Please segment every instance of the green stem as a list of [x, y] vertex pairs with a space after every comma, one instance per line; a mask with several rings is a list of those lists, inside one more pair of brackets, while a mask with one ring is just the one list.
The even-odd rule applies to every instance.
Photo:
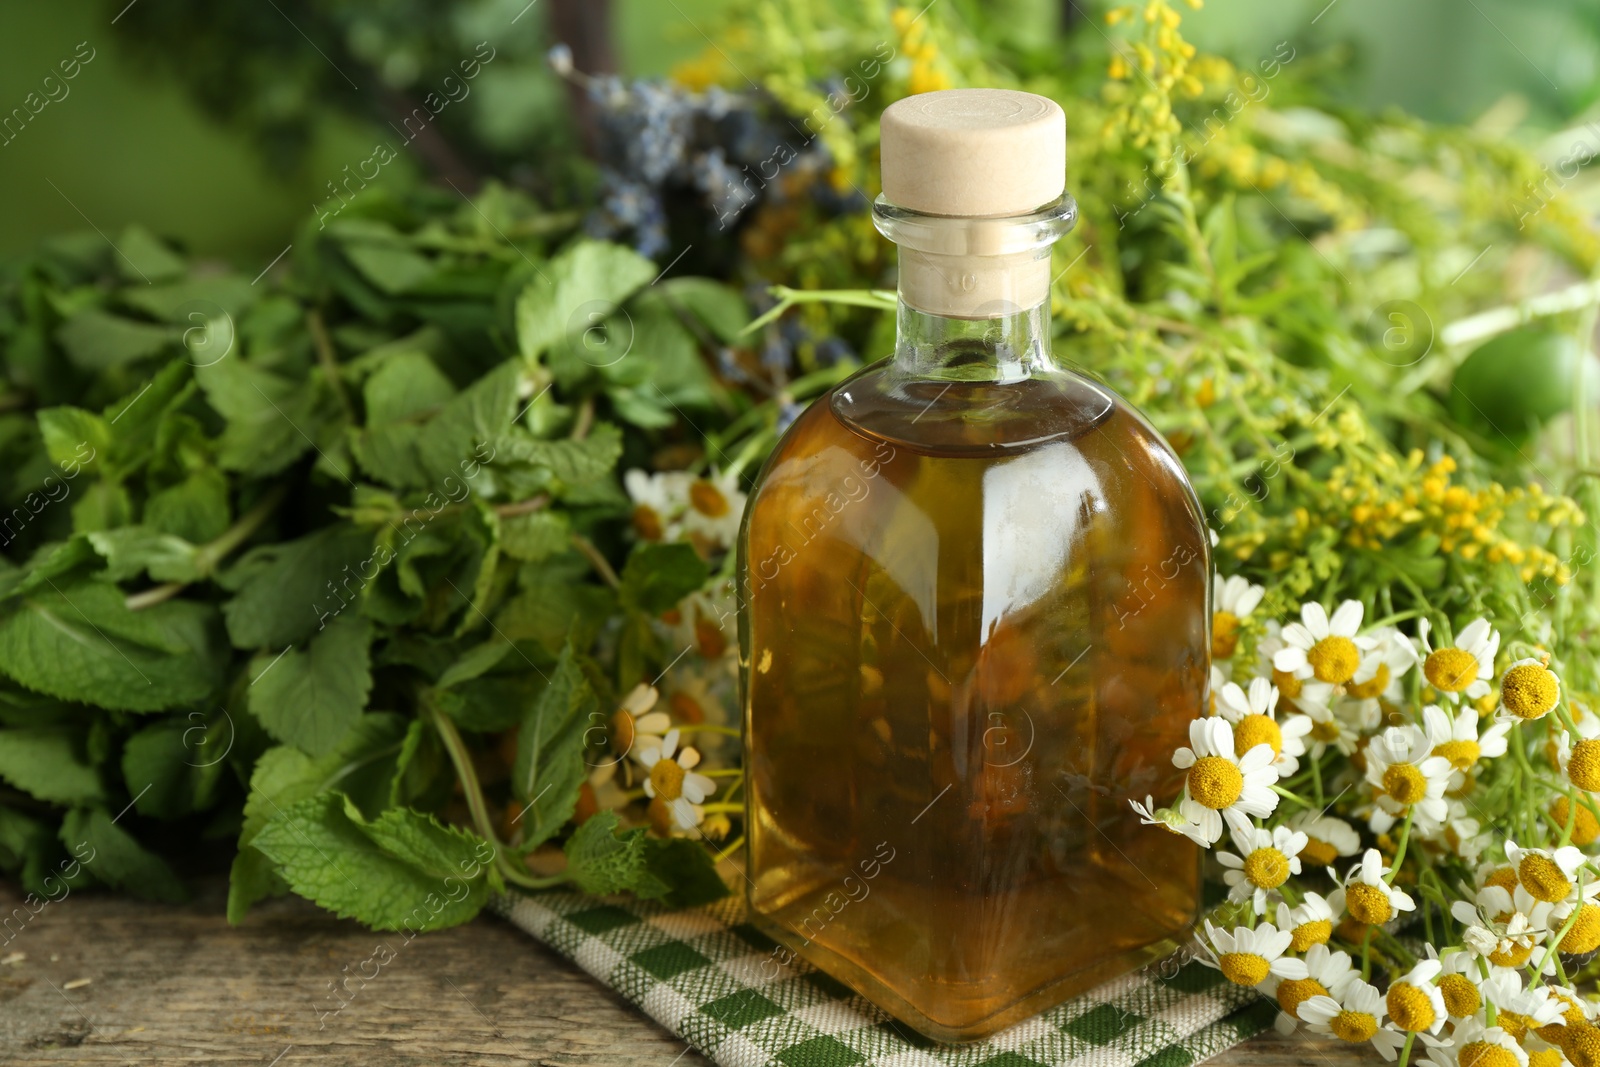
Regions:
[[768, 290], [769, 294], [779, 299], [777, 304], [746, 326], [742, 333], [750, 333], [767, 325], [779, 318], [792, 307], [804, 303], [831, 303], [872, 308], [880, 310], [895, 310], [898, 300], [896, 293], [886, 290], [798, 290], [782, 285], [775, 285]]
[[454, 767], [475, 826], [480, 834], [494, 848], [496, 868], [506, 880], [525, 887], [536, 889], [548, 888], [566, 881], [564, 874], [541, 878], [530, 875], [509, 859], [506, 846], [501, 842], [494, 828], [470, 753], [453, 721], [436, 710], [426, 696], [419, 695], [418, 704], [422, 716], [434, 729], [440, 738]]
[[1406, 854], [1409, 835], [1412, 825], [1415, 807], [1411, 806], [1407, 810], [1406, 816], [1402, 826], [1396, 847], [1395, 857], [1392, 863], [1390, 872], [1386, 879], [1387, 884], [1392, 885], [1400, 870]]
[[[214, 540], [199, 547], [195, 557], [195, 566], [202, 579], [209, 577], [220, 563], [254, 534], [282, 501], [288, 490], [287, 484], [279, 484], [266, 493], [250, 510]], [[161, 603], [175, 596], [189, 584], [185, 582], [168, 582], [126, 597], [125, 604], [129, 611], [136, 611]]]
[[1407, 1067], [1412, 1048], [1416, 1037], [1416, 1031], [1407, 1031], [1405, 1041], [1399, 1056], [1397, 1067]]

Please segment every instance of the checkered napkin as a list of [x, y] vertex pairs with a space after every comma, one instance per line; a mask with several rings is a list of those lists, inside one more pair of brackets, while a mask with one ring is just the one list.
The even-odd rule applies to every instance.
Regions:
[[1226, 982], [1218, 972], [1191, 960], [1179, 967], [1155, 967], [1118, 979], [977, 1043], [948, 1047], [923, 1038], [822, 973], [796, 959], [774, 976], [765, 963], [776, 944], [747, 923], [742, 901], [736, 896], [706, 907], [676, 910], [643, 902], [593, 898], [575, 892], [499, 897], [493, 909], [576, 963], [723, 1067], [1000, 1067], [1190, 1067], [1272, 1026], [1277, 1006], [1255, 992]]

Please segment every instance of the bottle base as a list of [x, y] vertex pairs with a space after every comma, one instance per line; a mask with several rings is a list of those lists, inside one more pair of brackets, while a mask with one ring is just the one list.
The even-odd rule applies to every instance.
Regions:
[[850, 958], [802, 936], [780, 922], [751, 909], [749, 920], [754, 926], [826, 974], [838, 980], [899, 1021], [906, 1024], [925, 1037], [948, 1045], [977, 1041], [1056, 1006], [1113, 979], [1129, 973], [1177, 952], [1187, 931], [1179, 931], [1094, 962], [1053, 981], [992, 1012], [974, 1018], [934, 1018]]

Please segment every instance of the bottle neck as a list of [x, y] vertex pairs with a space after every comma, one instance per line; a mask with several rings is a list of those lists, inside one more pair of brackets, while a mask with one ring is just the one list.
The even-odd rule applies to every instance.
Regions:
[[932, 216], [897, 208], [880, 198], [874, 206], [875, 226], [899, 246], [899, 306], [895, 368], [908, 375], [956, 380], [1008, 381], [1024, 378], [1054, 367], [1050, 346], [1049, 295], [1051, 284], [1051, 248], [1076, 220], [1076, 204], [1065, 196], [1026, 216], [987, 218]]
[[897, 340], [894, 359], [897, 370], [916, 377], [1005, 382], [1024, 379], [1054, 368], [1048, 298], [1029, 308], [985, 317], [963, 317], [930, 313], [910, 304], [902, 291], [897, 313]]

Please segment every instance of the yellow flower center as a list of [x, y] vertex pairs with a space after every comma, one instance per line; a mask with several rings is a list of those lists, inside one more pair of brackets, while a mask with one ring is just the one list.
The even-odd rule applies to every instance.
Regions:
[[1330, 720], [1313, 720], [1313, 726], [1310, 735], [1314, 740], [1326, 743], [1332, 743], [1337, 741], [1341, 735], [1341, 731], [1336, 721]]
[[1532, 853], [1524, 856], [1518, 866], [1519, 881], [1535, 899], [1552, 903], [1561, 901], [1571, 892], [1572, 884], [1565, 873], [1553, 859], [1537, 853]]
[[1557, 1048], [1541, 1048], [1543, 1049], [1525, 1050], [1528, 1056], [1528, 1067], [1561, 1067], [1564, 1061], [1561, 1051]]
[[1382, 780], [1385, 792], [1397, 803], [1408, 806], [1417, 803], [1425, 798], [1427, 793], [1427, 780], [1417, 767], [1411, 764], [1394, 764], [1385, 770]]
[[1228, 659], [1234, 655], [1239, 641], [1240, 619], [1230, 611], [1220, 610], [1213, 615], [1213, 631], [1212, 654], [1214, 659]]
[[1270, 972], [1270, 962], [1262, 956], [1253, 953], [1236, 952], [1223, 954], [1219, 958], [1219, 966], [1222, 972], [1230, 981], [1243, 986], [1254, 986], [1265, 980]]
[[1187, 779], [1190, 797], [1204, 806], [1216, 810], [1226, 808], [1237, 800], [1243, 790], [1243, 777], [1237, 766], [1231, 760], [1218, 756], [1206, 756], [1197, 759], [1189, 771]]
[[1479, 664], [1475, 657], [1461, 649], [1450, 647], [1431, 652], [1424, 663], [1424, 673], [1429, 682], [1437, 689], [1450, 693], [1459, 693], [1467, 689], [1477, 678]]
[[1299, 925], [1292, 930], [1291, 950], [1302, 954], [1315, 944], [1326, 944], [1332, 935], [1332, 922], [1328, 920], [1314, 920]]
[[1560, 950], [1565, 953], [1572, 954], [1588, 953], [1600, 947], [1600, 905], [1584, 904], [1581, 908], [1574, 924], [1560, 944]]
[[664, 534], [664, 524], [658, 512], [647, 505], [639, 504], [634, 507], [632, 514], [632, 522], [639, 537], [644, 540], [651, 541], [660, 541]]
[[1459, 1050], [1458, 1059], [1459, 1067], [1520, 1067], [1519, 1061], [1511, 1051], [1498, 1044], [1482, 1041], [1474, 1041], [1466, 1044]]
[[636, 733], [634, 717], [625, 709], [620, 709], [611, 716], [611, 739], [613, 747], [616, 751], [626, 754], [630, 752], [635, 740]]
[[1292, 674], [1274, 669], [1272, 673], [1273, 684], [1278, 688], [1280, 695], [1280, 701], [1285, 699], [1290, 700], [1300, 697], [1302, 690], [1302, 680]]
[[1497, 1024], [1514, 1040], [1521, 1042], [1527, 1033], [1532, 1020], [1526, 1015], [1502, 1009], [1497, 1015]]
[[688, 496], [692, 507], [697, 511], [710, 518], [719, 518], [729, 513], [730, 505], [723, 493], [712, 483], [703, 479], [698, 479], [690, 485]]
[[1441, 744], [1435, 747], [1433, 752], [1449, 761], [1454, 769], [1465, 772], [1471, 769], [1481, 756], [1481, 747], [1477, 741], [1469, 740], [1453, 740]]
[[1242, 755], [1258, 745], [1267, 743], [1275, 757], [1281, 754], [1283, 741], [1281, 729], [1272, 717], [1262, 714], [1251, 714], [1242, 718], [1234, 728], [1236, 752]]
[[1276, 847], [1265, 847], [1254, 850], [1244, 861], [1244, 873], [1251, 884], [1264, 889], [1274, 889], [1283, 884], [1291, 873], [1289, 859]]
[[1432, 1000], [1427, 993], [1415, 985], [1403, 982], [1397, 982], [1391, 985], [1386, 998], [1388, 1013], [1396, 1026], [1403, 1031], [1424, 1031], [1433, 1025], [1436, 1015]]
[[1570, 838], [1571, 844], [1582, 847], [1592, 844], [1600, 835], [1600, 823], [1585, 804], [1577, 804], [1575, 820], [1573, 814], [1573, 809], [1566, 797], [1561, 797], [1551, 806], [1550, 813], [1553, 819], [1564, 829], [1568, 826], [1569, 820], [1573, 820]]
[[1561, 1029], [1565, 1032], [1560, 1035], [1559, 1045], [1575, 1067], [1600, 1067], [1600, 1030], [1588, 1023], [1568, 1024]]
[[1443, 976], [1438, 984], [1449, 1016], [1460, 1018], [1474, 1015], [1481, 1004], [1481, 997], [1477, 986], [1463, 974], [1455, 973]]
[[1393, 916], [1393, 906], [1385, 889], [1379, 886], [1365, 883], [1355, 883], [1346, 889], [1346, 908], [1350, 915], [1359, 922], [1371, 925], [1380, 925], [1386, 922]]
[[1332, 864], [1338, 855], [1336, 848], [1332, 845], [1317, 838], [1308, 836], [1307, 843], [1300, 854], [1304, 863], [1308, 863], [1314, 867], [1324, 867]]
[[1517, 968], [1523, 966], [1531, 956], [1533, 946], [1512, 942], [1506, 949], [1497, 949], [1486, 957], [1497, 966], [1512, 968]]
[[1277, 1001], [1284, 1012], [1292, 1017], [1297, 1017], [1297, 1010], [1300, 1004], [1314, 996], [1328, 996], [1328, 990], [1317, 980], [1313, 978], [1296, 980], [1285, 980], [1280, 983], [1277, 990]]
[[1360, 683], [1351, 683], [1347, 688], [1347, 695], [1360, 699], [1371, 699], [1380, 696], [1388, 687], [1392, 677], [1390, 669], [1386, 663], [1380, 663], [1374, 676], [1366, 682]]
[[1334, 635], [1318, 641], [1307, 653], [1307, 659], [1312, 667], [1315, 677], [1320, 681], [1331, 684], [1344, 684], [1350, 680], [1359, 666], [1359, 650], [1350, 638]]
[[677, 800], [682, 794], [682, 785], [685, 775], [684, 769], [673, 759], [661, 758], [650, 768], [650, 779], [657, 797], [667, 801]]
[[1501, 701], [1507, 709], [1522, 719], [1528, 720], [1540, 718], [1554, 708], [1559, 696], [1559, 686], [1553, 673], [1538, 663], [1526, 663], [1512, 668], [1506, 672], [1501, 681]]
[[1369, 1041], [1378, 1029], [1377, 1019], [1370, 1013], [1348, 1010], [1344, 1010], [1330, 1020], [1328, 1025], [1331, 1032], [1341, 1040], [1352, 1043], [1363, 1043]]
[[1517, 886], [1517, 875], [1515, 870], [1508, 866], [1502, 866], [1491, 871], [1484, 880], [1484, 886], [1495, 886], [1505, 889], [1508, 893], [1513, 892]]
[[1586, 791], [1595, 792], [1600, 791], [1600, 740], [1588, 739], [1578, 741], [1573, 747], [1567, 766], [1567, 775], [1575, 786]]

